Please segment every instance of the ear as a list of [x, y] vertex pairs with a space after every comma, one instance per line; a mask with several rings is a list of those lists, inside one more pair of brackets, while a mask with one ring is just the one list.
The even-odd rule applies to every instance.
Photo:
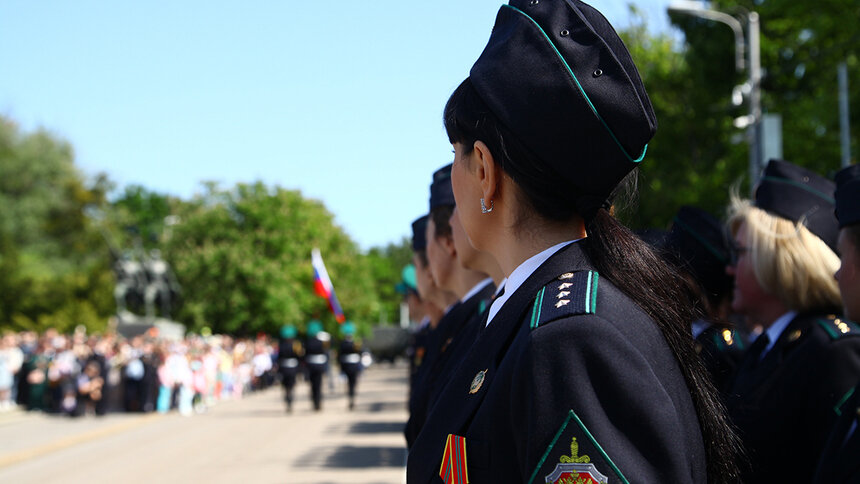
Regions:
[[473, 151], [474, 161], [477, 163], [477, 169], [476, 174], [478, 179], [483, 197], [487, 202], [494, 200], [498, 197], [498, 190], [500, 185], [502, 172], [495, 162], [494, 158], [487, 145], [482, 141], [479, 140], [474, 142]]
[[444, 237], [440, 237], [440, 242], [443, 247], [450, 257], [456, 258], [456, 248], [454, 244], [453, 236], [446, 236]]

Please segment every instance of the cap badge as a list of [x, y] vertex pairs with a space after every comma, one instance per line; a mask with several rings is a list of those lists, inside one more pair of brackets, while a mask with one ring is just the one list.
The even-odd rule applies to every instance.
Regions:
[[473, 379], [470, 386], [469, 394], [473, 394], [477, 393], [480, 389], [485, 379], [485, 376], [488, 370], [487, 369], [478, 372]]

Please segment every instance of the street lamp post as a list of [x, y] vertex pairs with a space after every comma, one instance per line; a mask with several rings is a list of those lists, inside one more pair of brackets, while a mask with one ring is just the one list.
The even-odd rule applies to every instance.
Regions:
[[[735, 125], [739, 127], [747, 127], [750, 146], [749, 159], [749, 173], [751, 190], [762, 166], [761, 157], [762, 144], [761, 121], [761, 107], [760, 84], [761, 78], [760, 47], [759, 40], [760, 36], [759, 17], [756, 12], [750, 12], [746, 15], [747, 33], [747, 39], [745, 43], [742, 23], [733, 16], [719, 11], [708, 9], [702, 1], [692, 0], [678, 0], [668, 5], [668, 11], [687, 14], [722, 23], [730, 27], [734, 33], [735, 39], [736, 68], [739, 72], [747, 68], [748, 73], [749, 103], [749, 115], [735, 120]], [[744, 62], [745, 50], [749, 58], [748, 67]]]

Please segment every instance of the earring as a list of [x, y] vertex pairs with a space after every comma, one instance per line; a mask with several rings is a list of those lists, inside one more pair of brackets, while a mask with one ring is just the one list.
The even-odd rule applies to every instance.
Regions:
[[490, 202], [490, 206], [488, 209], [485, 204], [484, 198], [480, 198], [481, 210], [483, 214], [484, 214], [492, 212], [494, 208], [494, 202], [492, 199]]

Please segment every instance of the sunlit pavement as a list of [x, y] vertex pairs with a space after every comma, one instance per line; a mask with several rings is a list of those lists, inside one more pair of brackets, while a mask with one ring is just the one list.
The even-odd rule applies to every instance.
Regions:
[[119, 414], [74, 419], [17, 411], [0, 414], [0, 483], [89, 483], [100, 482], [147, 483], [224, 482], [245, 484], [258, 483], [385, 483], [400, 484], [404, 481], [405, 443], [401, 431], [406, 420], [407, 370], [404, 361], [396, 365], [378, 364], [365, 371], [360, 380], [355, 411], [347, 410], [346, 382], [336, 381], [333, 392], [325, 380], [325, 401], [321, 412], [312, 411], [307, 382], [298, 381], [293, 413], [287, 414], [281, 387], [275, 387], [237, 400], [222, 402], [202, 414], [183, 417], [174, 412], [164, 415]]

